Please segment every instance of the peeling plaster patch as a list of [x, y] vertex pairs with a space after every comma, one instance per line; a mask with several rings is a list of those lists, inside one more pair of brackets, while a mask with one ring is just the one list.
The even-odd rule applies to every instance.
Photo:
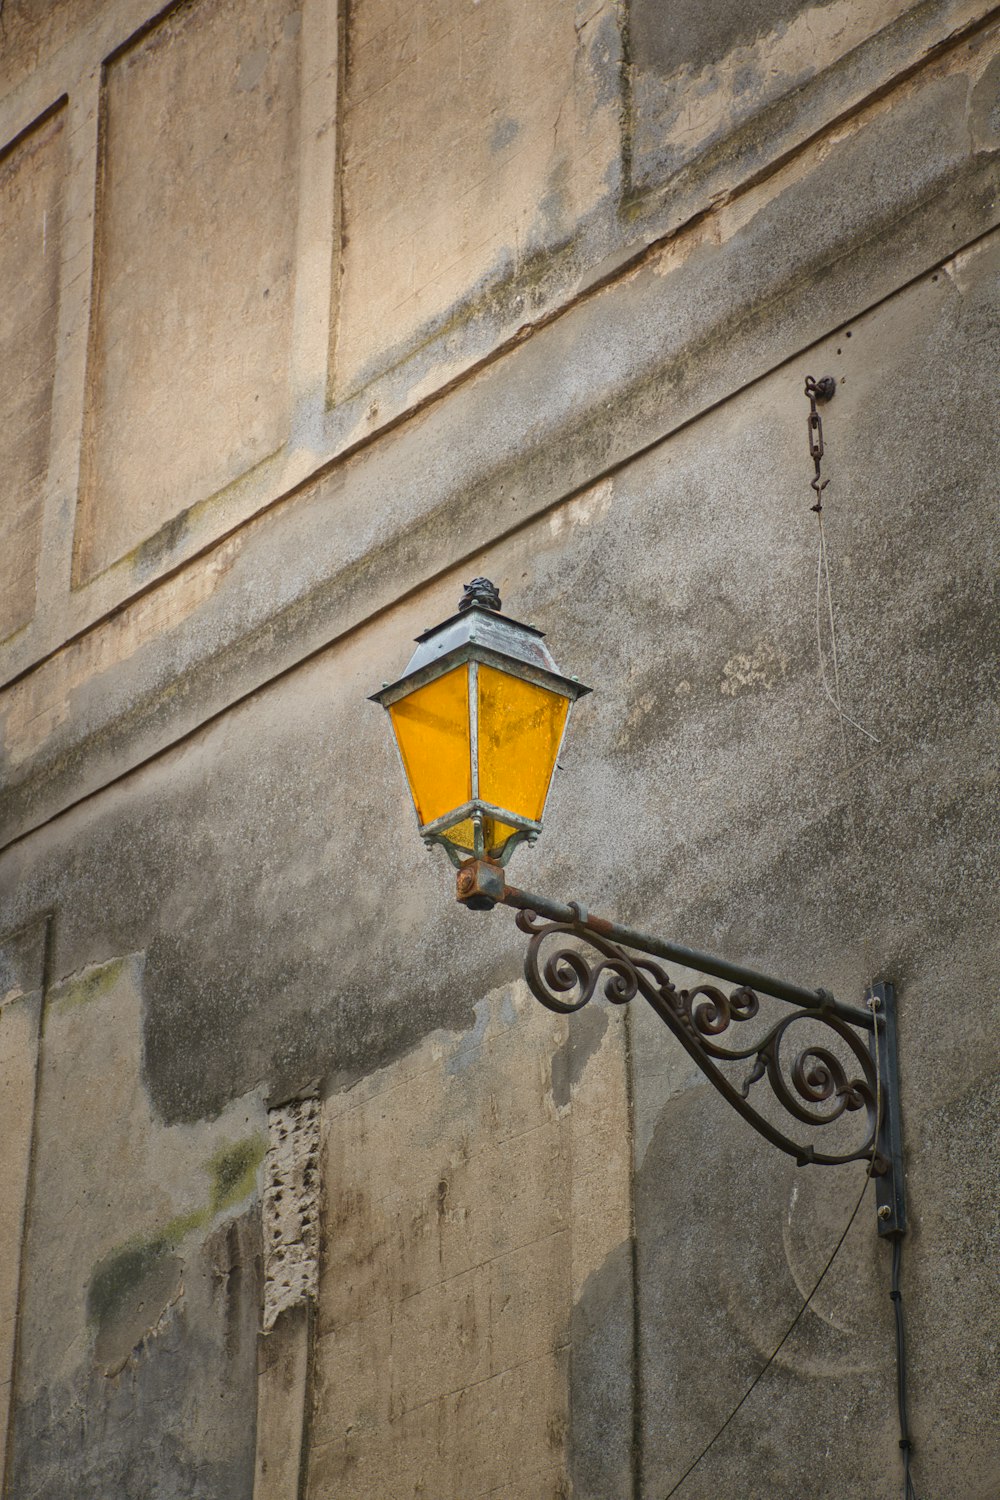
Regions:
[[738, 652], [726, 662], [723, 668], [720, 690], [725, 695], [734, 698], [759, 689], [768, 690], [787, 672], [787, 659], [768, 642], [762, 642], [751, 652]]
[[506, 117], [497, 121], [493, 128], [490, 139], [490, 147], [492, 151], [498, 152], [510, 145], [520, 132], [521, 126], [515, 118]]
[[986, 241], [982, 241], [961, 251], [950, 259], [941, 269], [941, 273], [949, 279], [961, 294], [968, 295], [976, 285], [980, 277], [984, 275], [984, 263], [994, 262], [994, 270], [1000, 261], [1000, 252], [992, 236]]
[[445, 1063], [445, 1072], [452, 1076], [464, 1072], [476, 1058], [479, 1050], [484, 1040], [491, 1017], [491, 1007], [488, 999], [477, 1002], [474, 1008], [475, 1021], [472, 1028], [460, 1044], [457, 1050], [449, 1054]]
[[635, 698], [625, 718], [616, 741], [616, 747], [625, 751], [629, 746], [634, 733], [657, 707], [659, 702], [659, 696], [653, 693], [639, 693]]
[[588, 1063], [601, 1046], [608, 1024], [608, 1010], [597, 1006], [586, 1009], [569, 1030], [566, 1039], [552, 1057], [551, 1071], [553, 1100], [559, 1109], [570, 1106], [573, 1088], [580, 1082]]
[[[786, 8], [799, 14], [782, 14], [783, 4], [753, 8], [697, 6], [664, 8], [647, 1], [638, 10], [632, 37], [637, 46], [636, 95], [636, 149], [640, 177], [648, 180], [679, 168], [711, 142], [780, 97], [797, 88], [874, 34], [869, 9], [846, 0], [829, 0], [801, 9], [796, 3]], [[878, 19], [883, 27], [907, 9], [912, 0], [890, 0]], [[684, 16], [684, 9], [699, 11], [698, 23]]]
[[255, 49], [242, 59], [238, 71], [238, 86], [242, 91], [247, 91], [256, 87], [263, 75], [270, 59], [270, 52], [268, 47], [260, 47]]
[[723, 242], [723, 231], [720, 213], [717, 208], [670, 238], [649, 264], [657, 277], [667, 277], [680, 268], [696, 253], [706, 247], [719, 248]]
[[553, 537], [559, 537], [564, 531], [581, 526], [588, 526], [600, 521], [608, 514], [613, 498], [613, 481], [609, 479], [596, 485], [553, 513], [549, 521], [550, 531]]
[[265, 1160], [266, 1177], [263, 1200], [264, 1261], [264, 1330], [272, 1330], [279, 1314], [287, 1308], [316, 1299], [318, 1284], [318, 1163], [320, 1132], [320, 1107], [317, 1099], [304, 1099], [268, 1110], [268, 1145]]

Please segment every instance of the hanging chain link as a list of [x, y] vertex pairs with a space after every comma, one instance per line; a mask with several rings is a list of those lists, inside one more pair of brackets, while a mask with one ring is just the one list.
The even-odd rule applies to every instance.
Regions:
[[818, 408], [818, 401], [830, 401], [836, 388], [836, 380], [830, 376], [823, 377], [818, 381], [811, 376], [805, 376], [805, 393], [810, 403], [810, 411], [808, 419], [808, 432], [809, 452], [814, 464], [814, 478], [809, 482], [816, 494], [816, 502], [811, 508], [818, 516], [822, 510], [822, 494], [830, 480], [822, 480], [821, 467], [824, 449], [822, 421]]

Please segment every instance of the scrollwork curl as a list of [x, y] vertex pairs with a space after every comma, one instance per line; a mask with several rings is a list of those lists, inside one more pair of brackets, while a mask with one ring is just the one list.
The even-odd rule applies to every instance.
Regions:
[[[740, 1022], [750, 1020], [759, 1012], [760, 1002], [755, 992], [744, 986], [734, 990], [727, 996], [715, 986], [702, 985], [689, 992], [682, 992], [689, 997], [688, 1010], [695, 1028], [702, 1036], [716, 1036], [725, 1032], [733, 1021]], [[694, 1006], [693, 1001], [698, 996], [706, 997], [703, 1003]]]
[[[719, 1040], [734, 1026], [753, 1020], [761, 1011], [760, 997], [745, 984], [727, 993], [706, 983], [689, 990], [676, 988], [664, 968], [645, 956], [636, 957], [589, 925], [584, 908], [572, 907], [576, 921], [548, 921], [529, 909], [517, 912], [517, 926], [530, 937], [524, 971], [529, 986], [540, 1003], [558, 1014], [571, 1014], [586, 1005], [603, 985], [603, 996], [615, 1004], [626, 1004], [640, 993], [672, 1031], [712, 1084], [759, 1133], [802, 1163], [811, 1161], [832, 1164], [867, 1158], [876, 1174], [887, 1169], [877, 1149], [878, 1132], [876, 1075], [868, 1050], [852, 1027], [822, 1006], [800, 1008], [776, 1022], [765, 1034], [744, 1047], [723, 1046]], [[827, 1153], [782, 1131], [749, 1101], [750, 1091], [766, 1077], [777, 1104], [794, 1120], [816, 1131], [830, 1125], [847, 1112], [867, 1111], [868, 1127], [864, 1140], [856, 1148]], [[852, 1077], [840, 1056], [811, 1036], [786, 1064], [782, 1052], [792, 1027], [804, 1019], [834, 1035], [850, 1052], [858, 1068]], [[753, 1058], [752, 1069], [740, 1088], [719, 1064]], [[562, 945], [542, 962], [542, 944], [561, 935], [593, 951]]]
[[[873, 1064], [868, 1052], [845, 1024], [832, 1017], [798, 1012], [787, 1018], [775, 1030], [765, 1050], [768, 1077], [772, 1090], [784, 1108], [804, 1123], [816, 1126], [829, 1125], [845, 1113], [867, 1109], [871, 1123], [871, 1145], [875, 1141], [876, 1083]], [[833, 1032], [852, 1053], [858, 1064], [860, 1074], [850, 1078], [840, 1058], [827, 1048], [811, 1041], [794, 1055], [788, 1070], [795, 1093], [788, 1088], [781, 1058], [781, 1047], [792, 1026], [806, 1017]], [[831, 1101], [829, 1109], [816, 1108]]]
[[640, 992], [640, 968], [655, 972], [657, 966], [633, 960], [621, 950], [587, 939], [600, 955], [596, 962], [577, 948], [560, 948], [541, 961], [541, 947], [545, 940], [561, 933], [580, 936], [576, 925], [544, 922], [534, 911], [522, 910], [517, 915], [517, 925], [531, 937], [525, 961], [525, 977], [535, 997], [547, 1008], [559, 1014], [571, 1014], [585, 1006], [593, 997], [603, 982], [603, 993], [610, 1002], [620, 1005], [628, 1003]]

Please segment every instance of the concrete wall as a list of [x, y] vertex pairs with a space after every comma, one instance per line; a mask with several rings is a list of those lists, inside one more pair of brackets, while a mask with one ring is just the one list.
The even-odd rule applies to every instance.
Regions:
[[[451, 900], [451, 870], [419, 844], [381, 712], [365, 701], [477, 573], [495, 578], [511, 614], [544, 628], [560, 664], [596, 688], [576, 712], [538, 849], [516, 854], [512, 880], [856, 1001], [875, 975], [897, 982], [910, 1233], [903, 1250], [918, 1493], [987, 1500], [998, 1491], [995, 1065], [995, 617], [998, 19], [985, 3], [546, 4], [195, 0], [155, 14], [146, 0], [39, 8], [7, 1], [0, 24], [0, 343], [0, 666], [0, 1153], [0, 1447], [5, 1497], [508, 1500], [678, 1500], [900, 1493], [888, 1256], [861, 1166], [796, 1169], [729, 1111], [649, 1012], [597, 1003], [565, 1020], [538, 1008], [520, 976], [524, 941], [507, 914], [469, 915]], [[824, 517], [844, 721], [822, 686], [817, 638], [833, 671], [802, 392], [806, 373], [839, 381], [825, 414]]]

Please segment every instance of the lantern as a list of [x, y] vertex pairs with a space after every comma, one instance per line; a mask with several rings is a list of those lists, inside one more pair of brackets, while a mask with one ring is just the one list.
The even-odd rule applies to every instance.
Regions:
[[519, 841], [536, 839], [572, 703], [590, 689], [560, 674], [539, 630], [502, 616], [500, 596], [491, 582], [478, 578], [466, 587], [457, 614], [419, 636], [405, 675], [373, 696], [388, 712], [415, 807], [420, 832], [426, 842], [443, 844], [456, 865], [466, 858], [487, 856], [504, 864]]

